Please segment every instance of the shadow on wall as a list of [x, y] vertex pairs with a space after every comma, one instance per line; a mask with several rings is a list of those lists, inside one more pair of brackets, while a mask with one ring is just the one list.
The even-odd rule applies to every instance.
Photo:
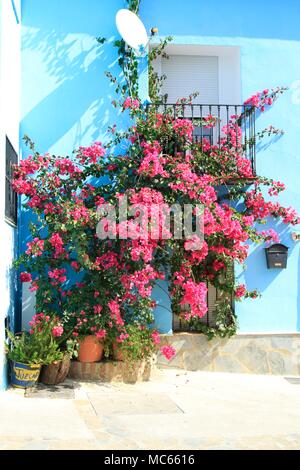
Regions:
[[[94, 141], [100, 140], [105, 142], [108, 127], [116, 122], [119, 128], [127, 127], [129, 118], [124, 115], [119, 115], [110, 102], [116, 98], [113, 86], [105, 75], [106, 70], [117, 76], [121, 75], [117, 60], [117, 49], [112, 45], [116, 38], [115, 15], [118, 9], [124, 6], [124, 0], [110, 0], [108, 8], [103, 9], [97, 0], [51, 0], [51, 2], [40, 2], [40, 0], [23, 0], [22, 5], [22, 117], [20, 129], [21, 140], [26, 133], [35, 142], [37, 150], [42, 153], [49, 152], [60, 154], [69, 154], [81, 145], [89, 145]], [[20, 233], [20, 249], [23, 251], [29, 238], [28, 226], [33, 217], [31, 211], [22, 209]], [[22, 143], [23, 158], [29, 154], [29, 149]], [[101, 45], [95, 39], [100, 36], [106, 38], [107, 42]], [[123, 148], [116, 149], [121, 153]]]
[[[57, 37], [55, 33], [36, 33], [32, 35], [30, 31], [25, 36], [25, 44], [29, 45], [32, 52], [37, 45], [37, 51], [41, 46], [45, 55], [45, 60], [44, 64], [47, 68], [47, 72], [56, 82], [55, 88], [35, 105], [24, 117], [21, 124], [21, 133], [29, 135], [37, 144], [38, 149], [44, 152], [50, 150], [56, 145], [57, 151], [65, 151], [70, 152], [75, 148], [81, 145], [86, 145], [96, 140], [104, 138], [108, 127], [117, 118], [111, 103], [114, 91], [110, 86], [107, 79], [104, 75], [104, 70], [113, 68], [116, 59], [113, 55], [114, 50], [109, 54], [103, 50], [107, 45], [99, 47], [95, 40], [87, 49], [78, 53], [72, 61], [68, 59], [72, 54], [75, 42], [77, 49], [79, 40], [68, 42], [66, 38]], [[46, 55], [46, 48], [58, 51], [55, 59]]]
[[[37, 148], [42, 152], [51, 151], [61, 153], [68, 153], [78, 146], [90, 144], [92, 141], [105, 139], [108, 125], [114, 124], [116, 119], [120, 120], [111, 104], [111, 100], [115, 98], [114, 88], [104, 73], [108, 69], [114, 74], [119, 74], [116, 51], [113, 45], [116, 33], [114, 17], [117, 10], [123, 6], [123, 1], [117, 0], [110, 1], [110, 7], [102, 11], [97, 0], [79, 0], [72, 1], [72, 9], [69, 0], [56, 0], [49, 2], [40, 2], [36, 0], [25, 0], [23, 8], [23, 25], [22, 44], [23, 60], [22, 105], [24, 116], [21, 123], [21, 137], [27, 133], [37, 144]], [[101, 46], [96, 41], [96, 36], [104, 36], [109, 41]]]

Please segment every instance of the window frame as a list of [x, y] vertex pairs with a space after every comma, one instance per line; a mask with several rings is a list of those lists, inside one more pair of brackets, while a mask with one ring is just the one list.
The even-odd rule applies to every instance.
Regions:
[[5, 211], [5, 221], [10, 225], [15, 228], [18, 226], [18, 198], [17, 193], [13, 189], [12, 185], [13, 165], [18, 164], [19, 159], [18, 154], [15, 149], [8, 137], [6, 135], [5, 144]]

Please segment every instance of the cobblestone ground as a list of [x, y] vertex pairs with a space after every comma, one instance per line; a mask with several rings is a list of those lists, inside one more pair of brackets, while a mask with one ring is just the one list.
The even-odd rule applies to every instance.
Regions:
[[0, 394], [0, 449], [25, 449], [29, 450], [80, 449], [130, 450], [139, 449], [193, 449], [300, 449], [300, 380], [282, 377], [200, 372], [187, 372], [172, 370], [165, 370], [159, 372], [151, 382], [134, 385], [68, 382], [65, 390], [57, 388], [55, 393], [29, 393], [26, 398], [22, 391], [13, 390]]

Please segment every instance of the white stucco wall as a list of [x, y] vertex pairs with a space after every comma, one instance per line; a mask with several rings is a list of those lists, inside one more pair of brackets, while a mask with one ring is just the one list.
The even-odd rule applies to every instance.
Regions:
[[20, 93], [20, 25], [17, 20], [16, 13], [20, 13], [20, 2], [16, 0], [14, 9], [12, 0], [1, 0], [0, 3], [0, 156], [0, 231], [1, 235], [0, 256], [0, 389], [5, 386], [4, 373], [4, 350], [5, 328], [4, 329], [5, 318], [12, 307], [11, 288], [9, 278], [9, 274], [14, 254], [14, 239], [16, 235], [16, 230], [5, 221], [5, 154], [6, 136], [8, 137], [17, 152], [19, 151], [19, 123], [20, 119], [19, 115]]

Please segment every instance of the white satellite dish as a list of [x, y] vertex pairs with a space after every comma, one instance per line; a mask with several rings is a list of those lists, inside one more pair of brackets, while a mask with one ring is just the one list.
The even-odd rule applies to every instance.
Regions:
[[127, 9], [122, 9], [117, 12], [116, 18], [116, 23], [119, 34], [120, 34], [125, 42], [138, 53], [144, 53], [149, 41], [148, 35], [144, 25], [138, 16], [134, 13]]

